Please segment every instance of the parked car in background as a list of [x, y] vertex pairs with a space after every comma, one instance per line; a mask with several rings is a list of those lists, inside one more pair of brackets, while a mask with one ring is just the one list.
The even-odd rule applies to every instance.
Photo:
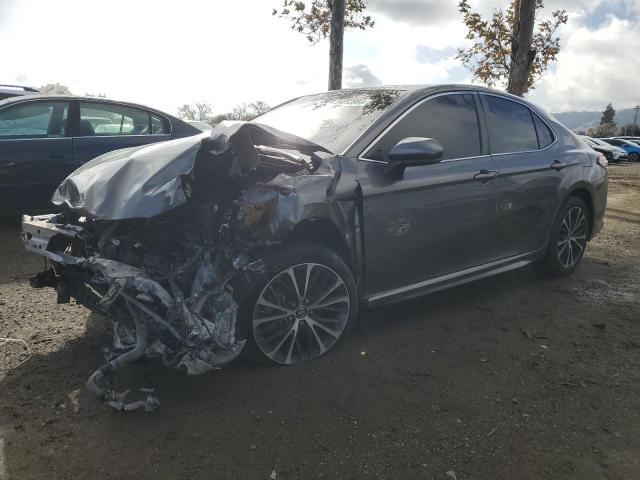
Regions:
[[588, 145], [596, 151], [604, 154], [608, 161], [613, 162], [618, 162], [623, 161], [628, 159], [628, 155], [626, 151], [622, 148], [611, 145], [599, 139], [587, 136], [582, 136], [582, 137]]
[[617, 136], [613, 137], [610, 138], [619, 139], [630, 141], [637, 144], [640, 144], [640, 137], [636, 136]]
[[0, 84], [0, 100], [3, 100], [12, 97], [38, 94], [39, 92], [37, 89], [30, 87], [14, 85], [4, 85]]
[[[88, 163], [69, 176], [56, 191], [57, 214], [23, 218], [23, 240], [27, 249], [49, 258], [56, 267], [32, 278], [33, 287], [56, 287], [61, 303], [74, 296], [80, 304], [104, 313], [117, 322], [113, 331], [126, 333], [124, 357], [109, 364], [118, 366], [146, 354], [160, 354], [165, 364], [197, 374], [226, 364], [246, 348], [272, 363], [293, 364], [325, 354], [351, 329], [360, 304], [380, 305], [421, 295], [532, 264], [556, 276], [568, 275], [579, 266], [589, 240], [602, 228], [607, 196], [607, 160], [553, 118], [521, 98], [490, 89], [466, 85], [420, 87], [388, 87], [334, 91], [293, 99], [247, 122], [223, 122], [208, 134], [109, 154]], [[88, 386], [97, 395], [106, 399], [105, 390], [90, 379]], [[111, 367], [98, 370], [91, 378], [98, 381]]]
[[185, 120], [185, 122], [194, 127], [204, 132], [210, 130], [214, 127], [212, 125], [204, 121], [200, 120]]
[[144, 106], [90, 97], [27, 95], [10, 98], [0, 101], [0, 214], [36, 210], [49, 206], [51, 197], [55, 189], [65, 177], [89, 160], [112, 150], [158, 142], [201, 133], [198, 129], [173, 116]]
[[640, 161], [640, 144], [635, 143], [633, 141], [615, 138], [602, 138], [602, 140], [611, 145], [624, 149], [628, 153], [629, 160], [634, 161]]

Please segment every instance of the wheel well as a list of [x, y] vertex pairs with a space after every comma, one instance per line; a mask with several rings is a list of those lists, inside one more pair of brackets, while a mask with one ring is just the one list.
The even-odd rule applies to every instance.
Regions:
[[290, 237], [288, 238], [287, 243], [294, 242], [307, 241], [311, 243], [319, 243], [326, 247], [331, 249], [342, 258], [353, 272], [353, 262], [352, 256], [345, 240], [335, 225], [327, 219], [318, 218], [316, 219], [309, 219], [302, 222], [295, 227]]
[[589, 213], [591, 222], [590, 223], [589, 239], [591, 238], [592, 230], [593, 232], [594, 211], [593, 199], [589, 191], [583, 188], [580, 188], [572, 192], [571, 196], [579, 197], [585, 204]]

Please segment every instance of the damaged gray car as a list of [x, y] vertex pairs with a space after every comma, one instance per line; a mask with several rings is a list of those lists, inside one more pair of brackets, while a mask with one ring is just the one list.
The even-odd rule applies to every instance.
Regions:
[[602, 226], [607, 190], [606, 160], [559, 123], [522, 99], [484, 88], [451, 85], [434, 87], [388, 87], [336, 91], [294, 99], [248, 122], [226, 122], [198, 136], [108, 153], [80, 167], [59, 186], [52, 200], [59, 212], [48, 215], [23, 217], [22, 236], [27, 249], [45, 256], [51, 267], [32, 278], [32, 287], [55, 287], [60, 304], [74, 300], [112, 320], [114, 342], [105, 364], [89, 378], [88, 389], [118, 409], [154, 408], [154, 397], [128, 404], [123, 395], [104, 386], [104, 378], [122, 366], [144, 356], [160, 358], [165, 365], [196, 375], [224, 366], [244, 352], [278, 364], [293, 364], [320, 356], [335, 346], [355, 322], [359, 304], [377, 305], [420, 295], [533, 263], [556, 276], [571, 273], [581, 261], [588, 241]]

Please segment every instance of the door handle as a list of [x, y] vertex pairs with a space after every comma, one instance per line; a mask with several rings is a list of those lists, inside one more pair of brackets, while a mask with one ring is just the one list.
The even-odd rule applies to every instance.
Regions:
[[491, 171], [484, 169], [482, 169], [477, 173], [473, 176], [474, 180], [483, 181], [481, 182], [485, 183], [492, 179], [496, 178], [499, 174], [497, 171]]
[[49, 157], [52, 159], [61, 159], [65, 158], [65, 155], [62, 153], [58, 153], [54, 154], [50, 154]]
[[551, 168], [552, 168], [559, 171], [560, 170], [568, 166], [568, 165], [566, 162], [557, 160], [552, 163]]

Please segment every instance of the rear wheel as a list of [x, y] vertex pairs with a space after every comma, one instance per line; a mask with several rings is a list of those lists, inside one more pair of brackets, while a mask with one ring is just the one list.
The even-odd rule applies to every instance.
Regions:
[[239, 325], [249, 342], [249, 356], [274, 363], [286, 365], [295, 364], [305, 360], [317, 358], [333, 348], [346, 334], [356, 319], [358, 303], [356, 286], [348, 266], [335, 252], [320, 246], [303, 245], [279, 249], [264, 256], [265, 272], [248, 282], [243, 289], [245, 294], [240, 306]]
[[640, 159], [640, 154], [639, 154], [635, 152], [631, 152], [633, 153], [629, 153], [629, 160], [635, 162], [639, 161]]
[[588, 236], [591, 228], [591, 218], [583, 199], [571, 196], [561, 210], [552, 229], [548, 246], [546, 257], [536, 265], [539, 269], [554, 276], [564, 276], [573, 272], [582, 260], [586, 248]]

